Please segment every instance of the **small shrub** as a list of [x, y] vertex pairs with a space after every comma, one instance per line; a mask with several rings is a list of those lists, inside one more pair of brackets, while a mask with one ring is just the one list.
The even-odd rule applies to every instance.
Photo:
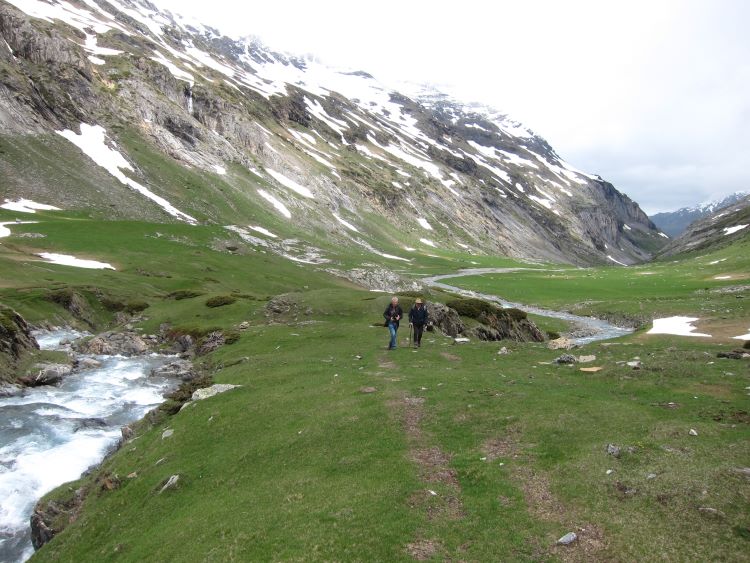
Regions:
[[523, 320], [527, 318], [527, 314], [526, 312], [516, 308], [509, 308], [501, 310], [509, 316], [512, 320], [517, 321]]
[[743, 347], [745, 349], [750, 349], [750, 340], [744, 342]]
[[214, 308], [232, 304], [236, 302], [236, 298], [230, 295], [220, 295], [208, 299], [205, 304], [207, 307]]
[[113, 312], [124, 311], [126, 304], [122, 302], [112, 298], [108, 297], [101, 297], [100, 301], [103, 307], [107, 310]]
[[203, 327], [187, 325], [182, 325], [170, 328], [167, 333], [167, 337], [171, 340], [175, 340], [181, 336], [186, 335], [192, 336], [195, 341], [213, 332], [221, 330], [221, 328], [215, 326], [211, 327]]
[[149, 305], [147, 302], [139, 300], [133, 300], [135, 301], [130, 301], [124, 305], [124, 311], [130, 314], [134, 314], [140, 312], [141, 312], [149, 307]]
[[65, 288], [63, 289], [55, 290], [49, 294], [49, 299], [53, 302], [58, 304], [66, 308], [70, 306], [74, 299], [75, 293], [71, 288]]
[[225, 341], [225, 344], [230, 345], [236, 343], [240, 339], [241, 335], [238, 330], [231, 329], [223, 332]]
[[180, 300], [198, 297], [204, 294], [200, 292], [195, 290], [186, 290], [177, 290], [170, 293], [166, 296], [169, 299]]
[[459, 315], [475, 319], [477, 319], [483, 315], [493, 314], [497, 312], [498, 308], [489, 302], [474, 298], [460, 298], [447, 301], [446, 305], [456, 311]]

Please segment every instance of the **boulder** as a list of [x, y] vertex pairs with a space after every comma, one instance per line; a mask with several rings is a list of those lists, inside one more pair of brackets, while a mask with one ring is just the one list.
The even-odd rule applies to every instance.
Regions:
[[219, 394], [241, 386], [240, 385], [224, 384], [215, 384], [209, 387], [198, 389], [193, 392], [192, 399], [193, 401], [197, 401], [204, 400]]
[[178, 359], [158, 367], [151, 369], [151, 376], [178, 378], [184, 381], [189, 381], [195, 378], [196, 374], [193, 369], [193, 365], [190, 361], [182, 359]]
[[456, 337], [464, 332], [465, 327], [458, 313], [454, 310], [442, 303], [428, 302], [426, 306], [430, 323], [433, 327], [438, 328], [441, 332], [447, 336]]
[[592, 362], [596, 360], [596, 355], [582, 355], [578, 356], [577, 361], [580, 363], [588, 363]]
[[552, 350], [562, 350], [560, 349], [569, 350], [574, 348], [578, 346], [571, 340], [564, 337], [562, 337], [557, 339], [549, 341], [547, 347]]
[[89, 339], [82, 339], [78, 340], [73, 343], [73, 349], [82, 354], [99, 355], [116, 355], [131, 356], [140, 355], [148, 352], [149, 347], [145, 341], [136, 333], [131, 331], [121, 332], [108, 331]]
[[0, 305], [0, 379], [12, 380], [16, 373], [16, 367], [20, 359], [33, 351], [39, 350], [39, 345], [31, 333], [30, 328], [23, 317], [10, 308]]
[[575, 532], [569, 532], [557, 540], [557, 544], [562, 545], [569, 545], [576, 541], [578, 537]]
[[72, 369], [71, 365], [67, 364], [40, 363], [35, 365], [31, 374], [19, 380], [27, 386], [32, 387], [47, 385], [54, 385], [58, 383], [65, 377], [72, 373]]
[[606, 449], [607, 454], [614, 456], [615, 458], [619, 458], [621, 455], [621, 449], [619, 446], [609, 443], [611, 444], [607, 444]]

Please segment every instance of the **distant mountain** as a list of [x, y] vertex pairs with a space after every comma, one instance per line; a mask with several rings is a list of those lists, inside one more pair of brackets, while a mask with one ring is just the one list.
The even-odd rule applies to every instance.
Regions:
[[660, 252], [660, 256], [670, 256], [686, 252], [713, 250], [749, 236], [750, 234], [750, 193], [729, 205], [716, 210], [709, 215], [692, 223], [679, 237], [673, 240]]
[[737, 192], [722, 199], [689, 207], [684, 207], [675, 211], [658, 213], [649, 217], [657, 227], [663, 232], [671, 237], [677, 237], [683, 233], [691, 223], [711, 215], [716, 211], [739, 201], [749, 194], [750, 192]]
[[[144, 0], [84, 0], [80, 1], [0, 0], [0, 196], [11, 201], [24, 198], [101, 217], [261, 228], [245, 238], [262, 248], [287, 256], [290, 243], [316, 244], [315, 238], [399, 263], [409, 262], [409, 253], [476, 252], [581, 264], [632, 263], [648, 259], [666, 241], [637, 204], [600, 177], [579, 171], [564, 161], [544, 139], [500, 113], [430, 91], [411, 93], [385, 86], [365, 72], [333, 69], [314, 60], [276, 53], [253, 38], [229, 38], [214, 29], [191, 23]], [[311, 247], [296, 259], [306, 261], [320, 250]], [[273, 230], [279, 241], [255, 235]]]

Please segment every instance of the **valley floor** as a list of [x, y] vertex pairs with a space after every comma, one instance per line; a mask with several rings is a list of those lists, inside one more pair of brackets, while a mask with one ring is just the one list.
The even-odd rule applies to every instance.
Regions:
[[[750, 519], [750, 373], [748, 360], [718, 359], [715, 354], [743, 345], [732, 338], [749, 330], [748, 291], [717, 292], [712, 290], [740, 284], [749, 270], [742, 254], [699, 258], [705, 272], [692, 263], [651, 265], [642, 269], [573, 270], [456, 280], [456, 284], [523, 302], [633, 319], [680, 314], [710, 319], [696, 326], [713, 338], [648, 335], [643, 329], [626, 338], [586, 345], [572, 354], [596, 356], [591, 362], [569, 366], [553, 363], [560, 353], [540, 344], [470, 342], [462, 345], [431, 332], [420, 349], [385, 350], [387, 334], [378, 321], [389, 296], [365, 291], [309, 267], [261, 253], [232, 254], [221, 248], [221, 228], [125, 223], [51, 222], [14, 227], [14, 232], [40, 232], [45, 238], [5, 238], [0, 249], [3, 276], [0, 299], [34, 322], [87, 323], [50, 296], [73, 290], [89, 302], [88, 322], [102, 327], [114, 317], [102, 302], [144, 300], [148, 303], [138, 327], [151, 334], [164, 322], [187, 332], [249, 324], [237, 341], [199, 359], [199, 366], [217, 382], [242, 385], [143, 427], [84, 482], [61, 488], [50, 496], [60, 499], [82, 484], [90, 488], [79, 517], [32, 558], [36, 561], [461, 560], [467, 561], [596, 560], [743, 561], [748, 557]], [[59, 251], [112, 264], [117, 270], [87, 270], [32, 261], [33, 251]], [[456, 256], [415, 263], [420, 273], [454, 271], [469, 264]], [[205, 307], [208, 297], [231, 295], [235, 301], [219, 308]], [[265, 304], [282, 293], [286, 306], [271, 312]], [[99, 484], [104, 476], [118, 476], [120, 485], [112, 490]], [[158, 493], [171, 475], [180, 475], [177, 487]], [[570, 531], [578, 540], [565, 547], [555, 542]], [[719, 265], [737, 279], [716, 280]], [[480, 259], [483, 266], [503, 266], [503, 260]], [[546, 330], [565, 329], [552, 320]]]

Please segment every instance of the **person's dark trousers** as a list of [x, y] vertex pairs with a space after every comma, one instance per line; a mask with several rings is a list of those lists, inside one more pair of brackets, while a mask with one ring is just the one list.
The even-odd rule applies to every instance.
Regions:
[[421, 346], [421, 341], [424, 329], [424, 324], [413, 324], [413, 335], [414, 343], [417, 347]]

